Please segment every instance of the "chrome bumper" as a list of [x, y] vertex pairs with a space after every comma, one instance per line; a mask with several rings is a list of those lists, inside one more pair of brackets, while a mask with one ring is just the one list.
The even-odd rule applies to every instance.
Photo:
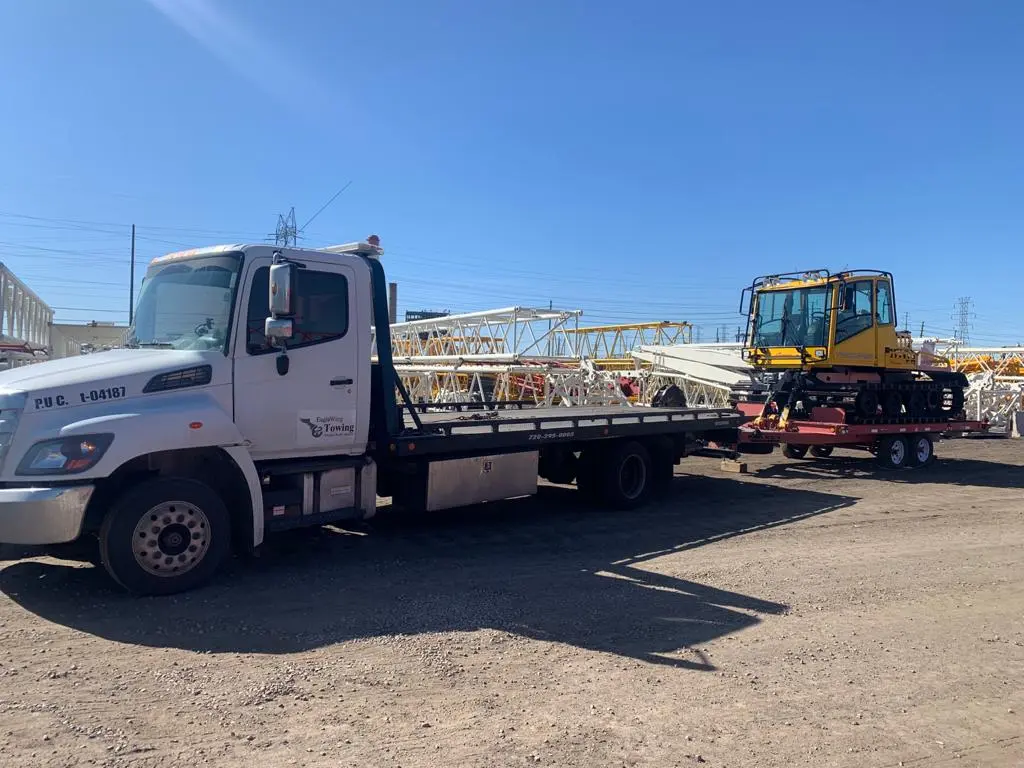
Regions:
[[88, 503], [94, 490], [92, 485], [68, 487], [48, 487], [0, 489], [0, 543], [27, 545], [58, 544], [72, 541], [79, 536]]

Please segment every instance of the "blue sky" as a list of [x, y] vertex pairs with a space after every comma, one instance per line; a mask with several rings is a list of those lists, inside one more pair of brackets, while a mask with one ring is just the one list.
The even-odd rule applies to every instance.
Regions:
[[306, 229], [304, 242], [314, 246], [381, 234], [389, 276], [400, 283], [400, 307], [468, 310], [519, 304], [583, 308], [585, 322], [687, 320], [702, 325], [705, 341], [723, 324], [735, 331], [739, 289], [758, 273], [824, 266], [882, 268], [896, 273], [898, 312], [930, 334], [951, 335], [956, 297], [973, 296], [975, 344], [1022, 343], [1024, 136], [1024, 5], [1008, 0], [971, 4], [949, 0], [794, 2], [614, 2], [573, 0], [447, 0], [359, 3], [329, 0], [0, 0], [1, 47], [0, 258], [52, 305], [61, 319], [127, 319], [129, 227], [137, 223], [139, 261], [182, 247], [263, 238], [293, 204], [301, 225], [348, 180], [351, 187]]

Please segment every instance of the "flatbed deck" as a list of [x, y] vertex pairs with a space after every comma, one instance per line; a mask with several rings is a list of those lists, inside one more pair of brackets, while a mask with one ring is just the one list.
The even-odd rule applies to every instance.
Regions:
[[419, 425], [408, 410], [404, 415], [405, 432], [392, 441], [393, 451], [399, 455], [469, 452], [482, 449], [511, 450], [535, 447], [548, 443], [585, 441], [614, 437], [710, 432], [735, 430], [746, 418], [737, 411], [730, 409], [605, 406], [579, 407], [532, 407], [417, 413]]

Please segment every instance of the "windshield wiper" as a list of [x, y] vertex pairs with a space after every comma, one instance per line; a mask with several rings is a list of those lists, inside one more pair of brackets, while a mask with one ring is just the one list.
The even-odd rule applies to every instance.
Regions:
[[173, 343], [169, 342], [161, 342], [154, 341], [150, 342], [137, 342], [134, 346], [138, 348], [160, 348], [173, 349], [174, 347]]
[[787, 332], [788, 324], [789, 326], [790, 315], [788, 311], [784, 311], [781, 319], [780, 330], [780, 337], [779, 342], [780, 346], [785, 346], [786, 342]]

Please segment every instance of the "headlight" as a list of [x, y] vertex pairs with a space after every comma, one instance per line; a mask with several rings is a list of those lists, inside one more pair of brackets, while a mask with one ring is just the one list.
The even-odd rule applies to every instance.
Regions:
[[76, 474], [87, 470], [98, 462], [113, 440], [113, 434], [96, 434], [70, 437], [40, 442], [31, 447], [19, 464], [16, 475]]

